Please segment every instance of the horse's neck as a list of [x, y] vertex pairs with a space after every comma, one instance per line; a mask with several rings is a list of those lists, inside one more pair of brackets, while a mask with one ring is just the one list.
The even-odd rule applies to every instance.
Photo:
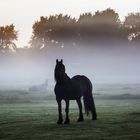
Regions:
[[69, 76], [65, 73], [63, 76], [64, 77], [62, 77], [56, 82], [59, 84], [65, 84], [70, 82], [71, 80]]
[[67, 74], [66, 72], [64, 77], [66, 78], [64, 78], [65, 82], [69, 82], [71, 80], [69, 76]]

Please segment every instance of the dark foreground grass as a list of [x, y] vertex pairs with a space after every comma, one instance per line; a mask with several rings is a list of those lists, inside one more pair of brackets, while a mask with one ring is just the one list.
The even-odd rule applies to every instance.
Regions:
[[56, 125], [57, 113], [57, 107], [55, 101], [48, 101], [41, 103], [24, 103], [4, 104], [0, 104], [0, 140], [58, 140], [114, 140], [136, 140], [140, 139], [140, 100], [96, 100], [98, 119], [97, 121], [90, 120], [90, 115], [89, 117], [85, 117], [85, 121], [81, 123], [77, 123], [76, 121], [78, 114], [78, 110], [76, 104], [72, 102], [70, 109], [70, 114], [71, 124], [67, 125]]

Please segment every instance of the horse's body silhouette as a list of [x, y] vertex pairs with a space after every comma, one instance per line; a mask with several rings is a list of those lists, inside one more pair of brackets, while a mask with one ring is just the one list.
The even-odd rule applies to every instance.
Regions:
[[96, 110], [93, 97], [92, 94], [92, 84], [89, 79], [85, 76], [77, 75], [71, 78], [65, 73], [65, 67], [63, 63], [63, 62], [62, 58], [59, 62], [57, 58], [56, 63], [55, 70], [54, 74], [56, 82], [55, 88], [54, 89], [56, 97], [56, 100], [58, 104], [58, 114], [59, 112], [57, 124], [61, 124], [63, 123], [62, 110], [61, 101], [64, 100], [65, 100], [66, 104], [66, 108], [65, 110], [66, 114], [66, 118], [64, 123], [66, 124], [70, 123], [69, 116], [69, 101], [72, 100], [76, 100], [79, 108], [79, 117], [77, 121], [80, 122], [80, 121], [84, 121], [82, 109], [81, 97], [83, 96], [85, 110], [88, 115], [89, 111], [91, 112], [92, 116], [92, 120], [96, 120]]

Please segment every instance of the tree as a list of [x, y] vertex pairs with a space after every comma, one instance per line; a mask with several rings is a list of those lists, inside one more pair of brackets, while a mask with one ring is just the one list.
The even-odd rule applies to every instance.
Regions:
[[33, 33], [32, 38], [30, 42], [32, 47], [39, 48], [40, 50], [40, 48], [48, 46], [52, 44], [54, 45], [59, 43], [60, 44], [64, 43], [65, 38], [66, 39], [73, 38], [75, 37], [77, 32], [76, 33], [75, 27], [76, 29], [76, 21], [75, 19], [70, 17], [71, 16], [65, 15], [60, 14], [58, 15], [46, 17], [40, 17], [40, 21], [35, 22], [33, 26]]
[[124, 25], [127, 30], [128, 38], [130, 40], [134, 40], [132, 41], [136, 40], [140, 40], [140, 13], [129, 13], [131, 14], [127, 14], [129, 15], [125, 17]]
[[121, 29], [121, 24], [118, 13], [117, 13], [112, 9], [109, 8], [103, 11], [99, 11], [95, 12], [95, 14], [88, 13], [80, 15], [80, 17], [78, 21], [80, 26], [80, 34], [82, 37], [91, 38], [91, 39], [96, 38], [100, 39], [101, 37], [105, 38], [106, 37], [119, 37], [119, 36]]
[[17, 40], [17, 34], [18, 34], [16, 30], [15, 31], [15, 27], [12, 23], [11, 25], [1, 26], [0, 29], [0, 50], [10, 50], [15, 51], [16, 47], [16, 43], [15, 45], [14, 41]]

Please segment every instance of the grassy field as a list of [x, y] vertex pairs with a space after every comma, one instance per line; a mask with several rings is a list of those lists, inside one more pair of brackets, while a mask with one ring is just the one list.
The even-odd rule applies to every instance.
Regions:
[[140, 99], [128, 99], [123, 100], [119, 99], [96, 99], [96, 103], [98, 118], [97, 122], [90, 120], [90, 116], [88, 117], [85, 116], [85, 121], [77, 124], [76, 120], [78, 116], [78, 111], [77, 106], [75, 102], [71, 102], [70, 110], [70, 114], [71, 124], [67, 125], [56, 125], [57, 115], [57, 106], [55, 100], [49, 100], [45, 102], [20, 103], [0, 103], [0, 140], [57, 140], [98, 140], [136, 140], [140, 139]]

